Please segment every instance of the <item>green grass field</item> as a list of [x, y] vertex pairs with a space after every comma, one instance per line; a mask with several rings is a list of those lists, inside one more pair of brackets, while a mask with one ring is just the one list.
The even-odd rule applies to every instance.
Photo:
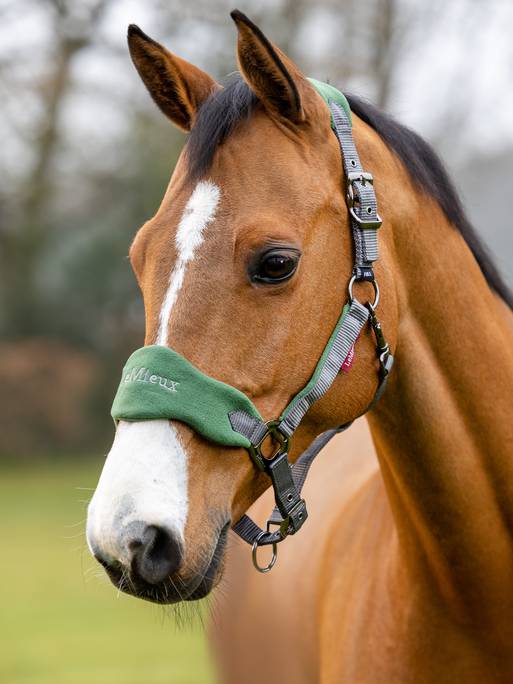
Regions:
[[75, 461], [74, 462], [0, 468], [0, 541], [2, 546], [0, 569], [0, 683], [6, 684], [208, 684], [214, 680], [206, 642], [198, 619], [194, 628], [177, 629], [171, 609], [164, 609], [117, 593], [90, 556], [85, 544], [84, 525], [86, 503], [97, 480], [100, 464]]

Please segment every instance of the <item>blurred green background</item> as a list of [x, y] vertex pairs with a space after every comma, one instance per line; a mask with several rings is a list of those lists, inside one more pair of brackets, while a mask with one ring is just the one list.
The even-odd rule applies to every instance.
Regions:
[[30, 469], [13, 465], [2, 468], [0, 484], [0, 536], [3, 545], [0, 593], [0, 683], [8, 684], [165, 684], [172, 682], [187, 684], [214, 682], [202, 626], [206, 607], [190, 606], [181, 611], [181, 621], [176, 622], [173, 609], [145, 603], [116, 592], [100, 567], [89, 555], [84, 536], [85, 503], [90, 496], [101, 463], [97, 461], [37, 462]]
[[[129, 60], [125, 42], [126, 26], [133, 22], [174, 51], [219, 79], [235, 69], [235, 30], [229, 17], [232, 0], [0, 0], [0, 530], [3, 548], [0, 570], [0, 683], [94, 683], [211, 682], [213, 676], [199, 619], [195, 630], [178, 630], [172, 613], [117, 594], [86, 551], [83, 526], [86, 505], [113, 435], [109, 407], [124, 359], [144, 340], [143, 306], [126, 257], [137, 228], [156, 211], [185, 138], [170, 125], [151, 102]], [[244, 0], [238, 5], [310, 75], [369, 98], [426, 136], [447, 161], [472, 217], [509, 281], [513, 283], [513, 235], [507, 221], [512, 212], [513, 112], [513, 3], [505, 0]]]

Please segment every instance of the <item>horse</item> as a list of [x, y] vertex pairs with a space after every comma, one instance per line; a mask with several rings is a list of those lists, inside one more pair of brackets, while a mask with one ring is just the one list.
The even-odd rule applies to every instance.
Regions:
[[[308, 487], [323, 515], [311, 509], [303, 529], [282, 544], [278, 566], [267, 576], [249, 576], [235, 553], [228, 573], [236, 603], [219, 604], [218, 646], [227, 681], [369, 682], [505, 682], [513, 679], [513, 344], [512, 297], [469, 223], [452, 184], [436, 154], [420, 137], [357, 97], [348, 97], [354, 142], [365, 169], [371, 170], [380, 211], [379, 256], [371, 276], [354, 279], [354, 207], [332, 122], [336, 112], [299, 68], [242, 13], [234, 10], [240, 75], [222, 86], [203, 71], [174, 55], [133, 25], [127, 33], [131, 57], [149, 93], [166, 116], [189, 136], [157, 213], [137, 231], [129, 256], [145, 303], [145, 345], [177, 358], [186, 378], [207, 376], [217, 389], [245, 402], [266, 421], [275, 418], [309, 382], [340, 318], [344, 301], [360, 302], [372, 321], [379, 307], [379, 326], [362, 324], [348, 372], [338, 372], [324, 395], [305, 414], [289, 444], [284, 437], [270, 461], [286, 456], [295, 465], [320, 434], [366, 415], [380, 468], [373, 466], [370, 442], [362, 445], [362, 462], [332, 452], [344, 444], [359, 454], [349, 433], [320, 456]], [[228, 532], [271, 484], [264, 451], [219, 443], [204, 436], [202, 423], [147, 414], [144, 419], [118, 419], [114, 441], [88, 509], [88, 546], [119, 589], [146, 600], [167, 603], [198, 600], [219, 585], [225, 567]], [[123, 380], [174, 398], [176, 379], [141, 369]], [[386, 333], [386, 353], [396, 357], [391, 373], [375, 351], [378, 331]], [[274, 542], [290, 530], [255, 537], [254, 552], [262, 539]], [[389, 384], [379, 402], [373, 401], [386, 373]], [[357, 420], [353, 435], [365, 440], [365, 425]], [[368, 191], [372, 176], [356, 175]], [[266, 434], [274, 441], [278, 433], [271, 423]]]

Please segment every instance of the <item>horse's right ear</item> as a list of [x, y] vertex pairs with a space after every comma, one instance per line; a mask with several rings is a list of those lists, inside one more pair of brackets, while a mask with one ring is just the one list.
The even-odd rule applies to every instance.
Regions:
[[149, 37], [137, 25], [129, 25], [128, 30], [128, 42], [131, 58], [140, 76], [153, 99], [165, 115], [176, 125], [183, 130], [189, 131], [193, 124], [197, 111], [210, 94], [221, 87], [209, 75], [188, 62], [172, 54], [161, 45]]

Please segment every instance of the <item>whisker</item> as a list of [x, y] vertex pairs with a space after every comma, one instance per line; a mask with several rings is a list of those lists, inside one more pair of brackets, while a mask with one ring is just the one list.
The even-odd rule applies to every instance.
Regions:
[[77, 526], [82, 525], [86, 522], [87, 518], [85, 518], [80, 521], [73, 523], [64, 525], [64, 528], [68, 528], [77, 527]]
[[85, 536], [85, 532], [86, 531], [82, 530], [81, 531], [75, 534], [71, 535], [64, 535], [60, 538], [62, 539], [67, 540], [77, 539], [76, 538]]

